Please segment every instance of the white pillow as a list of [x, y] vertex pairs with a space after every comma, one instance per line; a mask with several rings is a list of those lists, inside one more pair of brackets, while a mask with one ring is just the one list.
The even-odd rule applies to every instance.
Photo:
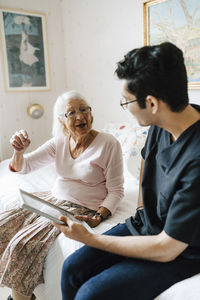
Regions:
[[126, 177], [130, 177], [132, 176], [139, 180], [140, 167], [141, 161], [141, 149], [143, 148], [148, 132], [148, 127], [142, 127], [138, 125], [130, 123], [107, 123], [104, 128], [103, 131], [113, 135], [120, 143], [121, 144], [124, 163], [124, 176]]

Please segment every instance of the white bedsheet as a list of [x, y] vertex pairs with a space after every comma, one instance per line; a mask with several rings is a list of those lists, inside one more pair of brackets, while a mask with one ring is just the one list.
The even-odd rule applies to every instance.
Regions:
[[[0, 163], [0, 211], [1, 211], [18, 204], [15, 200], [17, 195], [19, 186], [23, 189], [31, 192], [36, 191], [46, 191], [50, 189], [55, 179], [56, 173], [53, 164], [30, 174], [24, 175], [18, 175], [15, 173], [8, 172], [8, 159]], [[53, 244], [48, 253], [45, 264], [44, 271], [45, 284], [42, 284], [37, 287], [34, 292], [38, 300], [61, 300], [60, 282], [61, 270], [64, 259], [70, 254], [80, 247], [81, 243], [73, 241], [67, 238], [61, 233]], [[133, 178], [130, 177], [125, 179], [125, 196], [117, 210], [114, 216], [105, 221], [96, 228], [95, 231], [101, 233], [107, 230], [116, 224], [124, 221], [124, 220], [135, 212], [138, 189], [138, 182]], [[176, 284], [157, 297], [156, 300], [196, 300], [200, 299], [200, 274]], [[1, 294], [1, 288], [0, 290], [0, 296]]]

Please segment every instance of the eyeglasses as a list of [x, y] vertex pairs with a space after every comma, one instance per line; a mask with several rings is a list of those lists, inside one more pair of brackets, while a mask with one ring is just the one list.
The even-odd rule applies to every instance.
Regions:
[[[128, 101], [124, 98], [123, 97], [120, 101], [120, 102], [121, 107], [125, 110], [128, 108], [128, 104], [139, 101], [137, 99], [135, 100]], [[127, 102], [122, 102], [125, 101]]]
[[76, 117], [74, 116], [79, 112], [82, 114], [86, 114], [90, 112], [91, 111], [91, 107], [87, 106], [88, 107], [80, 107], [77, 112], [77, 110], [72, 110], [67, 112], [63, 114], [64, 113], [59, 114], [59, 117], [63, 117], [70, 118]]

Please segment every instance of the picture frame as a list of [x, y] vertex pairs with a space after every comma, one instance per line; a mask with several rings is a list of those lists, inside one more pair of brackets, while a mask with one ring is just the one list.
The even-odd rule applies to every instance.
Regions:
[[49, 61], [47, 39], [47, 30], [45, 14], [32, 12], [21, 10], [0, 7], [1, 46], [1, 51], [3, 72], [5, 91], [8, 92], [42, 91], [50, 90], [50, 82]]
[[173, 43], [183, 51], [188, 78], [188, 87], [191, 89], [200, 89], [200, 0], [151, 0], [143, 2], [144, 30], [144, 45], [153, 45], [168, 41]]

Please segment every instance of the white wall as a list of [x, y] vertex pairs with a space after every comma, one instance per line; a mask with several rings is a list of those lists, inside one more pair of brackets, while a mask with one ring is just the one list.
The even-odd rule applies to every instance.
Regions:
[[[116, 67], [116, 63], [123, 58], [124, 54], [136, 47], [143, 47], [143, 0], [61, 0], [65, 37], [65, 47], [66, 67], [67, 85], [68, 89], [76, 89], [83, 93], [88, 99], [92, 106], [94, 111], [94, 126], [99, 129], [103, 127], [106, 122], [130, 120], [132, 118], [127, 112], [123, 112], [119, 105], [122, 82], [115, 78], [113, 74]], [[200, 91], [189, 91], [191, 103], [200, 103]]]
[[[64, 36], [61, 17], [61, 7], [60, 0], [0, 0], [0, 6], [2, 7], [20, 9], [37, 12], [41, 12], [46, 14], [47, 24], [49, 57], [50, 64], [51, 86], [51, 91], [35, 92], [19, 92], [15, 93], [5, 92], [4, 88], [2, 71], [0, 71], [0, 159], [4, 159], [10, 157], [12, 150], [9, 144], [9, 139], [13, 133], [21, 128], [27, 129], [31, 138], [31, 143], [30, 150], [35, 148], [46, 140], [51, 136], [52, 116], [52, 106], [58, 95], [66, 89], [66, 83], [64, 57], [64, 43], [63, 38]], [[35, 103], [39, 103], [43, 105], [45, 112], [42, 118], [37, 120], [31, 119], [26, 112], [28, 105]], [[0, 62], [0, 70], [2, 70], [2, 59]]]
[[[47, 17], [48, 41], [52, 88], [50, 92], [9, 93], [5, 93], [3, 89], [2, 78], [2, 72], [0, 72], [0, 139], [3, 141], [0, 144], [0, 159], [9, 157], [11, 153], [11, 149], [9, 145], [9, 139], [13, 132], [21, 128], [25, 128], [29, 131], [32, 141], [32, 149], [39, 145], [51, 136], [52, 110], [52, 106], [57, 96], [65, 90], [75, 89], [82, 93], [86, 96], [93, 109], [94, 119], [94, 127], [99, 130], [104, 126], [105, 122], [129, 121], [133, 118], [126, 112], [122, 111], [119, 105], [122, 82], [114, 77], [114, 71], [116, 68], [116, 63], [130, 50], [134, 48], [143, 46], [143, 0], [0, 0], [0, 6], [23, 9], [32, 11], [45, 12]], [[45, 114], [40, 120], [33, 120], [27, 116], [26, 109], [29, 104], [35, 102], [41, 103], [45, 109]], [[189, 91], [191, 102], [200, 103], [200, 91]]]
[[127, 113], [123, 112], [119, 104], [121, 96], [121, 88], [122, 82], [114, 77], [114, 72], [116, 68], [116, 64], [130, 49], [143, 45], [143, 31], [142, 0], [62, 0], [62, 9], [65, 34], [66, 80], [67, 78], [67, 88], [73, 88], [78, 90], [86, 96], [94, 111], [94, 126], [98, 129], [103, 127], [106, 121], [115, 121], [126, 120], [130, 118]]

